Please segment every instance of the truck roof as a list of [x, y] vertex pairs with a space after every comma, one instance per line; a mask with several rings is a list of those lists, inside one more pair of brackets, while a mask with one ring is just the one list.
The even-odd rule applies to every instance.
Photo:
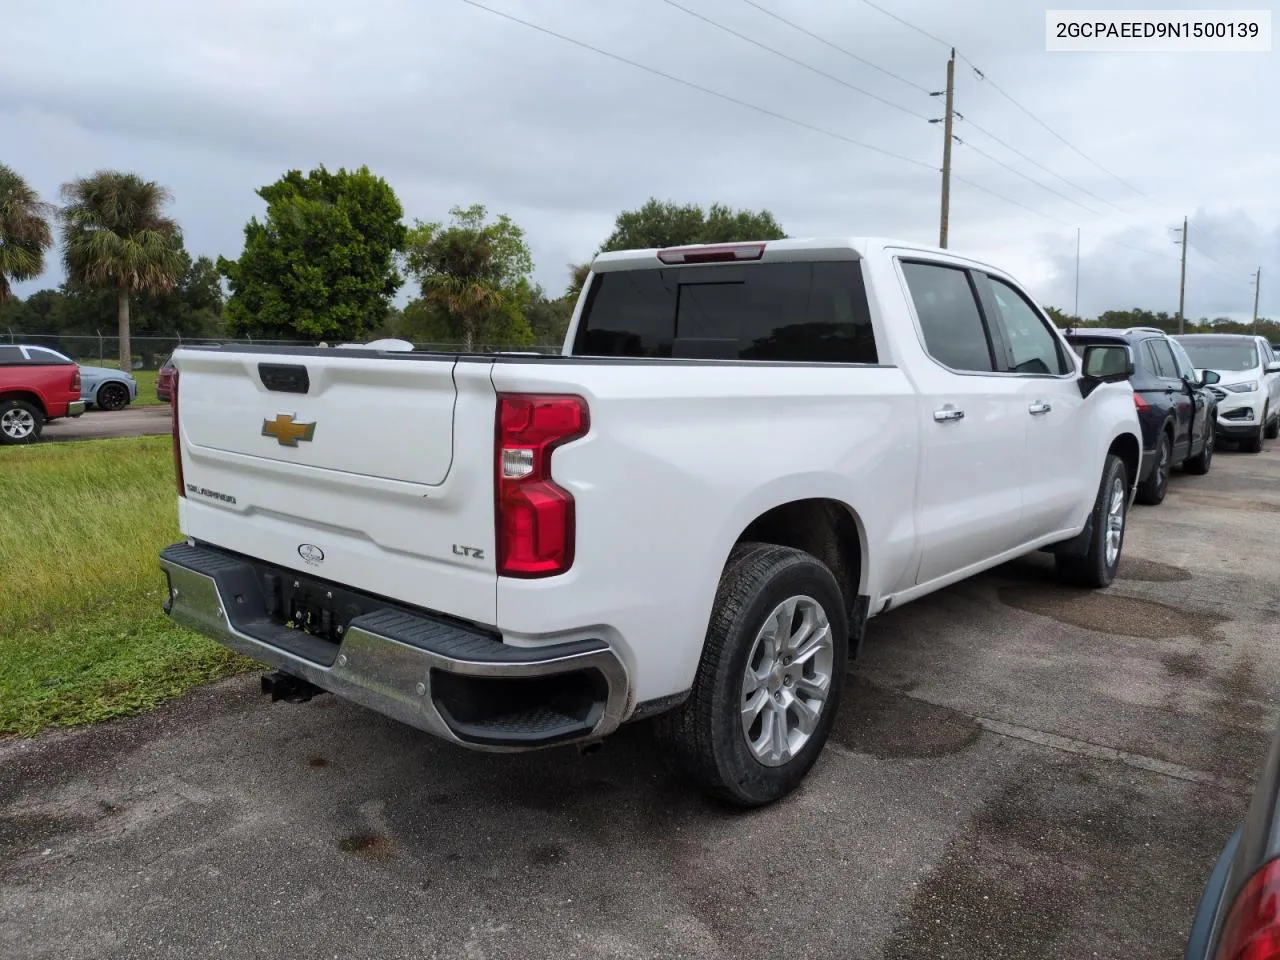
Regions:
[[729, 252], [742, 251], [740, 256], [725, 256], [723, 260], [762, 261], [776, 261], [858, 259], [887, 248], [903, 250], [964, 262], [1003, 274], [1003, 270], [951, 250], [911, 241], [882, 237], [813, 237], [712, 244], [701, 244], [663, 248], [633, 249], [601, 253], [591, 262], [594, 272], [656, 268], [680, 264], [679, 255], [685, 252], [716, 250]]

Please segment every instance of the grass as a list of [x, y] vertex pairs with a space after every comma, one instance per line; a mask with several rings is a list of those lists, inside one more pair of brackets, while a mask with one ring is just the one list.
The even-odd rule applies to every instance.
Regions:
[[31, 735], [46, 727], [82, 724], [146, 709], [195, 686], [253, 666], [219, 645], [173, 624], [161, 611], [165, 584], [156, 559], [160, 548], [179, 539], [169, 438], [141, 438], [0, 448], [0, 606], [0, 734]]
[[147, 406], [168, 405], [156, 397], [155, 387], [158, 371], [146, 370], [134, 370], [133, 374], [138, 383], [138, 390], [137, 397], [130, 406]]

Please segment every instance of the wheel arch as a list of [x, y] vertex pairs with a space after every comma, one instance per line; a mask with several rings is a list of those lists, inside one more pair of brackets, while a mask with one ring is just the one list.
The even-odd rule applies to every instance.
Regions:
[[6, 390], [0, 392], [0, 402], [15, 400], [26, 402], [35, 406], [44, 417], [48, 418], [48, 411], [42, 397], [33, 391], [25, 390]]
[[127, 397], [130, 393], [129, 385], [124, 379], [115, 377], [109, 377], [97, 382], [92, 389], [93, 395], [95, 399], [102, 389], [109, 385], [118, 385], [125, 390]]
[[1117, 455], [1124, 464], [1126, 469], [1130, 488], [1136, 487], [1140, 471], [1142, 446], [1141, 442], [1136, 434], [1129, 432], [1123, 432], [1113, 438], [1107, 451], [1107, 455]]
[[859, 595], [866, 593], [867, 571], [866, 528], [856, 511], [843, 501], [827, 497], [809, 497], [779, 503], [757, 514], [740, 532], [730, 548], [744, 542], [763, 542], [800, 549], [818, 558], [832, 571], [842, 592], [847, 610], [852, 613], [856, 608]]

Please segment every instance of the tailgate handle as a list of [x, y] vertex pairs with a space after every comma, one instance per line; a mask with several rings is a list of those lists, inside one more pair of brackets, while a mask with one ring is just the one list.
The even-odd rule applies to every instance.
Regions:
[[309, 390], [309, 375], [306, 367], [302, 365], [290, 364], [258, 363], [258, 371], [263, 386], [270, 391], [300, 394], [307, 394]]

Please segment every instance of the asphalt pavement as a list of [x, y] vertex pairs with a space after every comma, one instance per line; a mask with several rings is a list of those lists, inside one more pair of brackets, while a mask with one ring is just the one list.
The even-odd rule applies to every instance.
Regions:
[[7, 958], [261, 957], [410, 958], [907, 958], [1178, 958], [1204, 878], [1240, 815], [1275, 722], [1280, 659], [1273, 640], [1280, 607], [1280, 442], [1259, 456], [1219, 451], [1209, 477], [1174, 476], [1165, 505], [1133, 508], [1120, 581], [1101, 594], [1058, 587], [1047, 556], [1036, 555], [874, 619], [828, 749], [800, 791], [773, 807], [743, 815], [701, 798], [669, 771], [643, 725], [626, 728], [591, 756], [567, 749], [517, 756], [472, 755], [328, 695], [304, 705], [265, 702], [252, 675], [206, 688], [143, 717], [0, 744], [0, 956]]
[[105, 411], [94, 408], [86, 411], [79, 417], [54, 420], [45, 424], [42, 434], [42, 441], [55, 441], [116, 438], [167, 434], [171, 432], [171, 411], [168, 404], [157, 406], [130, 406], [118, 411]]

